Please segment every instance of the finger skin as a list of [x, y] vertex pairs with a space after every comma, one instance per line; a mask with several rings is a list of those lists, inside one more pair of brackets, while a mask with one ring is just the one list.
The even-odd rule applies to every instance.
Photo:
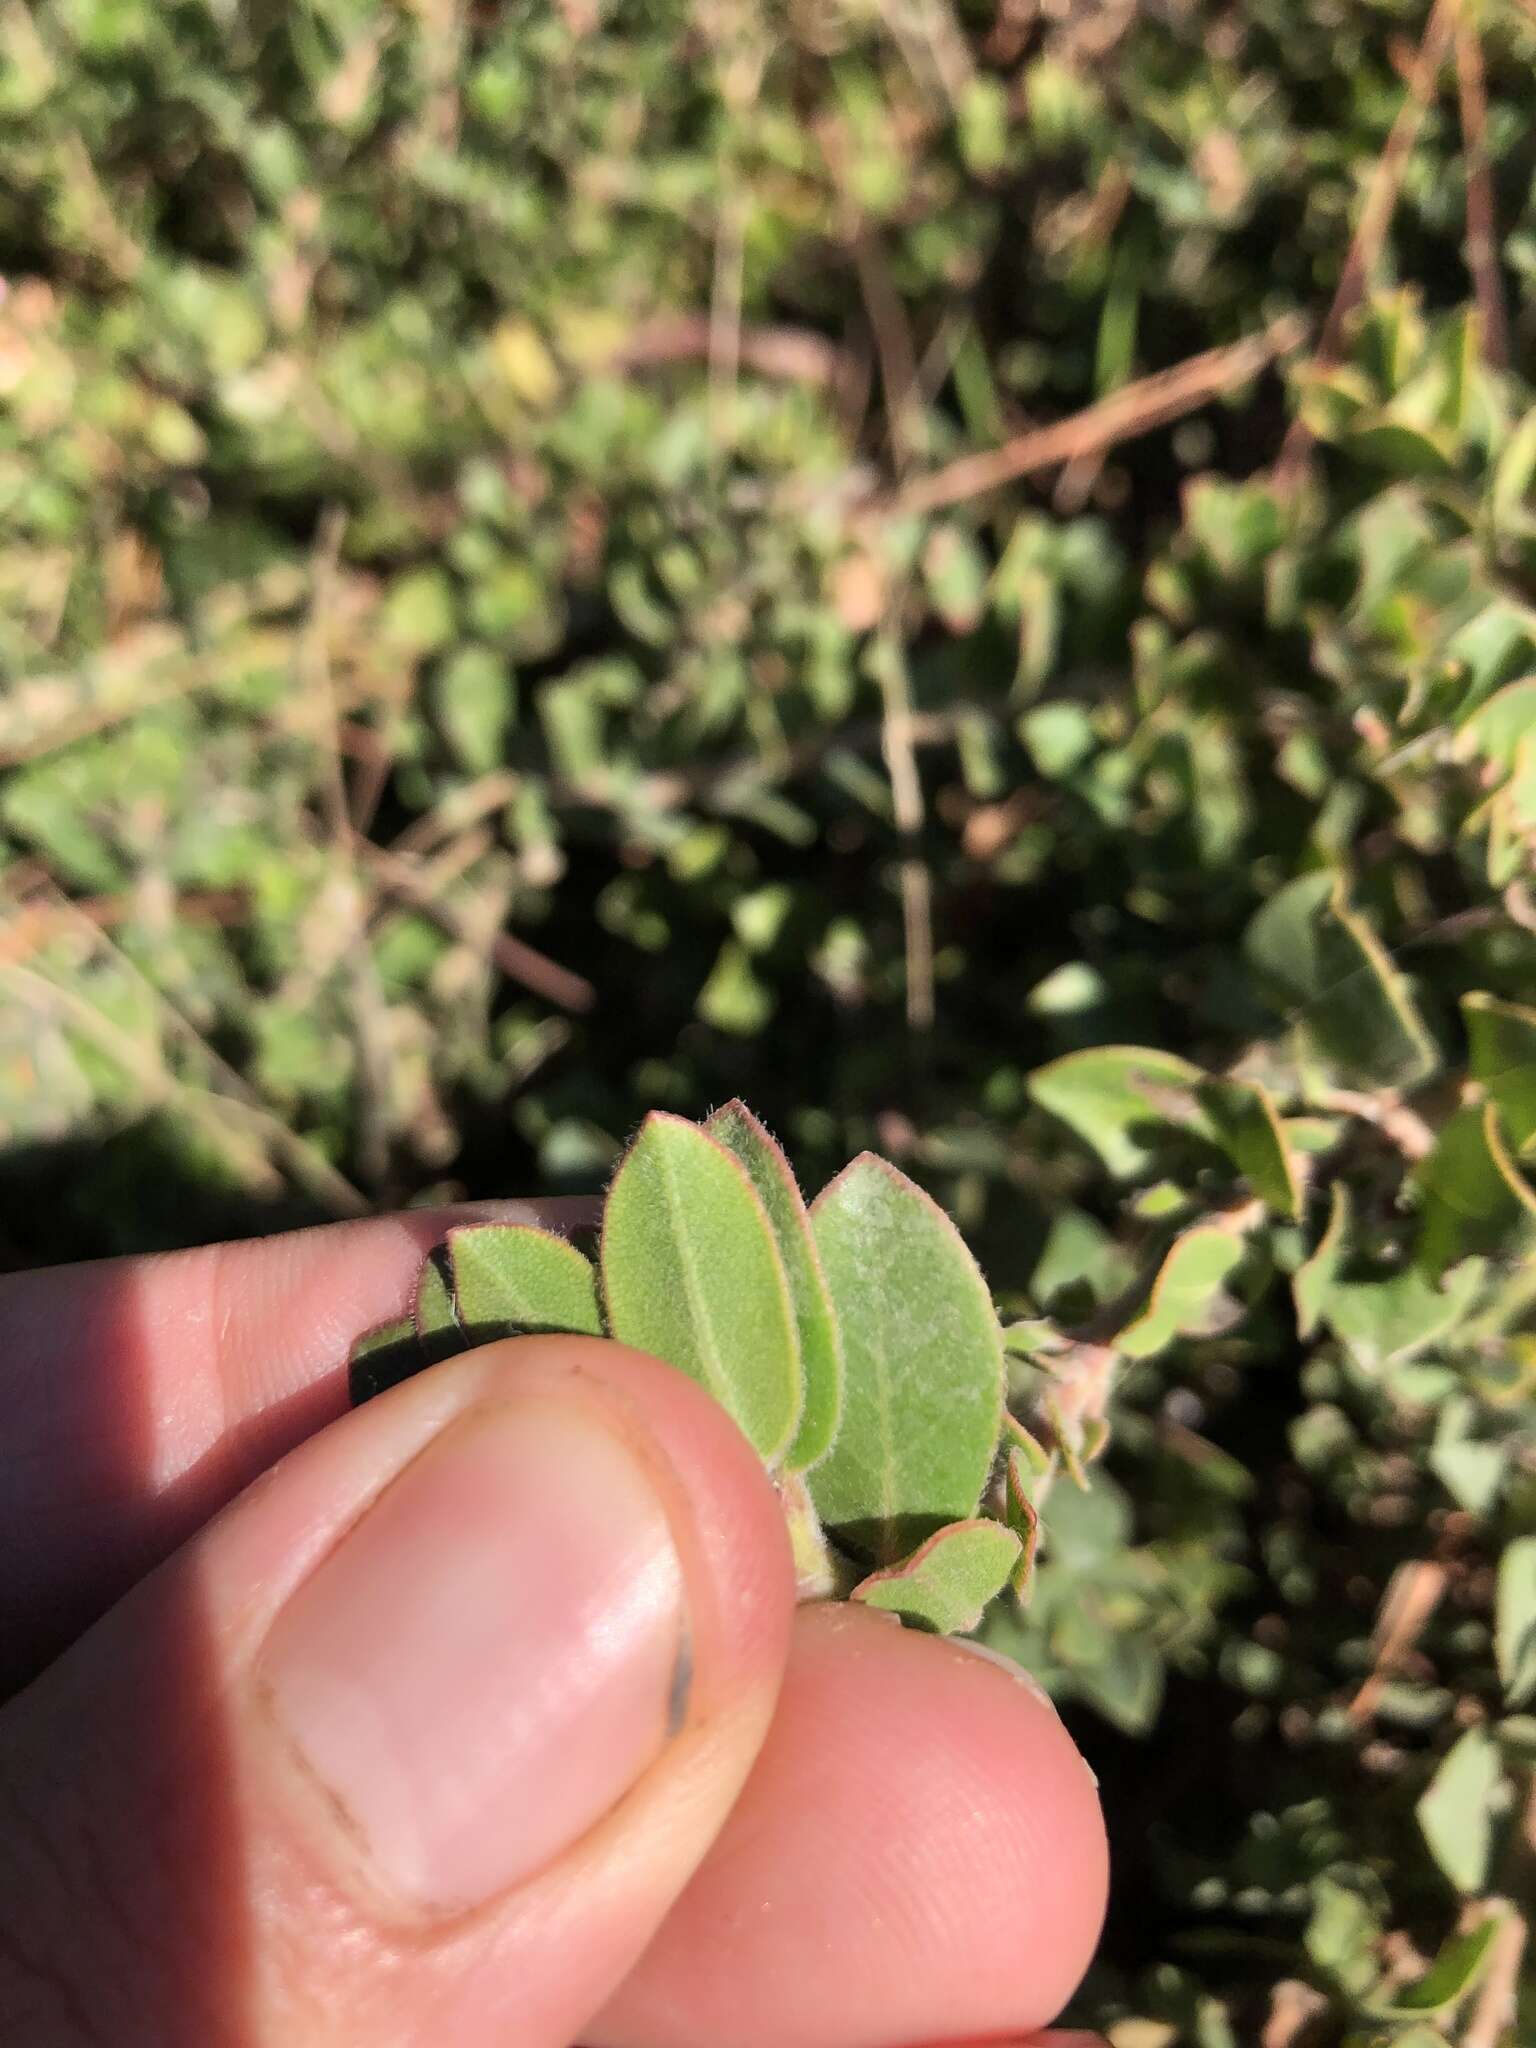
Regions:
[[0, 1277], [0, 1410], [6, 1417], [6, 1486], [0, 1490], [0, 1696], [24, 1682], [275, 1459], [346, 1410], [346, 1359], [356, 1336], [408, 1306], [423, 1259], [455, 1222], [496, 1216], [570, 1229], [590, 1220], [590, 1203], [509, 1203], [407, 1213], [156, 1257], [123, 1258]]
[[[0, 2038], [50, 2048], [109, 2037], [123, 2048], [440, 2048], [566, 2048], [634, 1962], [713, 1837], [741, 1786], [772, 1713], [793, 1617], [793, 1572], [779, 1504], [750, 1448], [715, 1402], [678, 1372], [621, 1346], [585, 1339], [529, 1338], [487, 1347], [397, 1388], [303, 1444], [134, 1592], [0, 1716], [0, 1894], [8, 1902], [0, 1954]], [[598, 1403], [650, 1474], [683, 1568], [693, 1675], [683, 1727], [609, 1815], [512, 1893], [454, 1916], [421, 1921], [379, 1901], [332, 1816], [278, 1739], [258, 1677], [274, 1619], [396, 1474], [448, 1425], [515, 1392]]]
[[774, 1726], [728, 1825], [637, 1969], [588, 2035], [591, 2048], [884, 2048], [981, 2038], [998, 2043], [1029, 2036], [1058, 2013], [1085, 1971], [1102, 1926], [1108, 1861], [1096, 1785], [1051, 1705], [1015, 1677], [953, 1644], [918, 1635], [858, 1607], [802, 1608]]

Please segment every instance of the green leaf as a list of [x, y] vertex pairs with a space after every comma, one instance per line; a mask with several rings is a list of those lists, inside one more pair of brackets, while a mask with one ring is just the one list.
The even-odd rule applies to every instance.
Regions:
[[1232, 1325], [1242, 1309], [1225, 1290], [1225, 1283], [1246, 1254], [1241, 1238], [1218, 1225], [1206, 1223], [1185, 1232], [1170, 1247], [1156, 1275], [1142, 1311], [1114, 1338], [1114, 1347], [1132, 1358], [1149, 1357], [1182, 1335], [1206, 1334]]
[[1302, 1055], [1341, 1080], [1400, 1088], [1422, 1081], [1437, 1065], [1435, 1046], [1401, 978], [1374, 932], [1348, 907], [1342, 881], [1327, 873], [1305, 874], [1278, 891], [1252, 919], [1244, 942], [1248, 957], [1292, 1013], [1291, 1019]]
[[763, 1204], [773, 1229], [790, 1288], [799, 1342], [802, 1379], [802, 1406], [798, 1430], [785, 1460], [788, 1470], [803, 1471], [818, 1462], [832, 1446], [841, 1414], [843, 1369], [840, 1331], [804, 1201], [782, 1148], [738, 1099], [724, 1106], [708, 1119], [703, 1128], [739, 1160]]
[[1496, 1647], [1499, 1675], [1510, 1707], [1520, 1707], [1536, 1696], [1536, 1534], [1514, 1539], [1503, 1552], [1498, 1571], [1496, 1611]]
[[1488, 1513], [1497, 1497], [1507, 1469], [1509, 1455], [1503, 1446], [1462, 1436], [1436, 1442], [1429, 1452], [1427, 1463], [1461, 1508], [1472, 1514], [1482, 1516]]
[[1536, 676], [1528, 676], [1506, 684], [1484, 700], [1459, 726], [1453, 748], [1459, 760], [1480, 758], [1508, 771], [1514, 767], [1521, 744], [1536, 736]]
[[984, 1279], [950, 1219], [922, 1190], [885, 1161], [867, 1153], [857, 1158], [818, 1196], [810, 1215], [844, 1340], [844, 1417], [832, 1450], [811, 1475], [810, 1488], [821, 1516], [841, 1545], [881, 1563], [895, 1562], [946, 1523], [972, 1517], [988, 1478], [1002, 1425], [1003, 1363], [1001, 1334]]
[[427, 1257], [419, 1274], [413, 1307], [414, 1322], [426, 1363], [435, 1363], [466, 1349], [465, 1338], [456, 1314], [447, 1259], [441, 1247]]
[[1533, 479], [1536, 475], [1536, 407], [1526, 413], [1510, 433], [1497, 459], [1490, 497], [1490, 508], [1499, 525], [1507, 525], [1516, 519], [1531, 492]]
[[1415, 1268], [1387, 1280], [1341, 1286], [1329, 1305], [1328, 1320], [1363, 1368], [1370, 1370], [1407, 1360], [1445, 1338], [1465, 1320], [1480, 1293], [1486, 1273], [1485, 1261], [1470, 1257], [1448, 1271], [1439, 1286]]
[[1511, 1150], [1519, 1156], [1536, 1140], [1536, 1009], [1501, 1000], [1478, 991], [1464, 997], [1462, 1007], [1468, 1035], [1470, 1074], [1497, 1106], [1500, 1124]]
[[1162, 1703], [1167, 1671], [1162, 1654], [1145, 1636], [1120, 1632], [1111, 1637], [1101, 1658], [1072, 1666], [1072, 1682], [1077, 1691], [1115, 1726], [1130, 1734], [1145, 1734], [1156, 1721]]
[[398, 1317], [367, 1330], [354, 1341], [349, 1358], [349, 1398], [356, 1406], [419, 1372], [427, 1362], [412, 1317]]
[[514, 707], [514, 686], [506, 660], [485, 646], [472, 645], [459, 649], [445, 661], [434, 681], [433, 700], [438, 722], [460, 765], [471, 774], [486, 774], [502, 763]]
[[1438, 1867], [1457, 1889], [1468, 1894], [1482, 1890], [1487, 1878], [1492, 1848], [1494, 1800], [1502, 1778], [1498, 1748], [1484, 1729], [1475, 1727], [1465, 1732], [1443, 1759], [1416, 1809], [1418, 1822]]
[[448, 1250], [460, 1323], [472, 1343], [480, 1344], [515, 1333], [558, 1332], [598, 1336], [604, 1334], [595, 1274], [591, 1262], [560, 1236], [525, 1224], [489, 1223], [463, 1226], [449, 1232]]
[[1378, 1280], [1350, 1280], [1343, 1277], [1351, 1257], [1350, 1232], [1351, 1200], [1343, 1181], [1334, 1183], [1329, 1221], [1319, 1245], [1294, 1275], [1293, 1284], [1300, 1334], [1309, 1338], [1323, 1322], [1331, 1327], [1363, 1369], [1371, 1371], [1406, 1360], [1439, 1341], [1464, 1321], [1482, 1291], [1487, 1271], [1485, 1260], [1468, 1257], [1441, 1273], [1430, 1274], [1418, 1265]]
[[1293, 1276], [1293, 1288], [1299, 1333], [1304, 1339], [1312, 1337], [1325, 1317], [1327, 1306], [1337, 1288], [1347, 1253], [1351, 1213], [1351, 1201], [1346, 1183], [1338, 1180], [1332, 1187], [1329, 1217], [1322, 1236], [1311, 1254]]
[[1427, 1972], [1414, 1983], [1394, 1989], [1379, 2005], [1372, 2001], [1373, 2009], [1388, 2015], [1410, 2016], [1438, 2012], [1459, 2002], [1480, 1977], [1493, 1941], [1503, 1923], [1504, 1916], [1495, 1912], [1466, 1934], [1453, 1935], [1443, 1944]]
[[1217, 1140], [1266, 1206], [1287, 1219], [1296, 1220], [1301, 1212], [1301, 1190], [1295, 1162], [1272, 1097], [1261, 1085], [1245, 1082], [1211, 1078], [1200, 1082], [1196, 1095]]
[[1466, 1103], [1447, 1120], [1428, 1155], [1416, 1166], [1412, 1180], [1419, 1193], [1423, 1221], [1417, 1255], [1420, 1266], [1432, 1275], [1472, 1253], [1516, 1253], [1521, 1239], [1536, 1229], [1536, 1195], [1510, 1157], [1496, 1101]]
[[940, 1634], [965, 1634], [977, 1627], [986, 1608], [1008, 1582], [1021, 1554], [1021, 1538], [1012, 1530], [985, 1518], [952, 1523], [931, 1537], [906, 1559], [868, 1577], [854, 1588], [850, 1598], [898, 1615], [909, 1624]]
[[1035, 1101], [1075, 1131], [1097, 1153], [1110, 1173], [1119, 1178], [1134, 1178], [1150, 1164], [1156, 1142], [1169, 1127], [1185, 1128], [1207, 1139], [1213, 1134], [1198, 1091], [1205, 1078], [1199, 1067], [1172, 1054], [1153, 1049], [1120, 1045], [1106, 1045], [1068, 1054], [1033, 1072], [1027, 1085]]
[[611, 1334], [686, 1371], [715, 1394], [769, 1465], [780, 1463], [795, 1438], [801, 1409], [801, 1366], [789, 1285], [769, 1217], [743, 1166], [719, 1141], [680, 1117], [656, 1111], [646, 1118], [616, 1173], [605, 1204], [600, 1261]]

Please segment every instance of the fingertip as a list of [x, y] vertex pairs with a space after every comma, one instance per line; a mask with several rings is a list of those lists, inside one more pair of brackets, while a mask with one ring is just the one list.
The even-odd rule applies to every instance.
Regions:
[[737, 2048], [873, 2048], [929, 2040], [1029, 2038], [1060, 2010], [1087, 1968], [1101, 1927], [1107, 1888], [1107, 1849], [1095, 1782], [1059, 1718], [1038, 1691], [952, 1645], [905, 1631], [855, 1607], [801, 1609], [777, 1716], [751, 1778], [717, 1844], [593, 2037], [604, 2048], [704, 2048], [728, 2037]]
[[[88, 1815], [36, 1883], [36, 1835], [7, 1845], [0, 1877], [30, 1903], [26, 1939], [67, 1987], [93, 1965], [73, 1941], [82, 1902], [109, 1892], [168, 1933], [122, 1969], [134, 2038], [164, 2039], [168, 1996], [198, 2012], [246, 2012], [240, 2037], [482, 2042], [572, 2040], [630, 1969], [728, 1815], [770, 1720], [789, 1641], [795, 1589], [787, 1535], [771, 1482], [723, 1409], [671, 1367], [602, 1340], [540, 1337], [489, 1345], [402, 1384], [296, 1448], [100, 1622], [12, 1707], [0, 1749], [0, 1787], [67, 1785], [68, 1816]], [[163, 1856], [164, 1842], [196, 1842], [203, 1854]], [[239, 1942], [211, 1942], [208, 1929], [239, 1929]]]

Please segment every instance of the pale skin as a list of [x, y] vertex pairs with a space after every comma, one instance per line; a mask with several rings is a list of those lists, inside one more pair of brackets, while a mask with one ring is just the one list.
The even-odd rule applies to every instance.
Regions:
[[[1088, 1965], [1103, 1915], [1107, 1864], [1097, 1797], [1085, 1766], [1050, 1706], [1001, 1668], [861, 1609], [797, 1606], [781, 1511], [761, 1467], [721, 1410], [670, 1367], [597, 1340], [534, 1338], [483, 1348], [349, 1413], [344, 1362], [353, 1337], [406, 1304], [420, 1259], [451, 1222], [489, 1213], [569, 1225], [576, 1212], [549, 1204], [395, 1217], [173, 1255], [15, 1275], [0, 1281], [0, 1396], [7, 1434], [0, 1541], [0, 2038], [24, 2048], [344, 2048], [955, 2048], [974, 2043], [1085, 2044], [1048, 2027]], [[615, 1574], [613, 1617], [594, 1609], [575, 1644], [547, 1589], [584, 1570], [582, 1531], [599, 1471], [608, 1509], [638, 1489], [619, 1526], [644, 1567]], [[441, 1635], [455, 1603], [430, 1577], [450, 1538], [468, 1544], [519, 1617], [514, 1645], [461, 1614], [441, 1653], [412, 1654], [422, 1612]], [[495, 1473], [526, 1469], [552, 1520], [511, 1544]], [[375, 1669], [402, 1697], [393, 1720], [346, 1686]], [[422, 1713], [442, 1712], [429, 1771], [408, 1756]], [[558, 1668], [553, 1731], [539, 1723], [539, 1679]], [[465, 1629], [486, 1665], [484, 1697], [466, 1675]], [[420, 1803], [457, 1798], [454, 1826]]]

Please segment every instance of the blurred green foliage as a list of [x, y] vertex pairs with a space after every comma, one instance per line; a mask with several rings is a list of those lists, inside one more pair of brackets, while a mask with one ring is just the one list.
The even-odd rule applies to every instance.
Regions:
[[[1021, 6], [1010, 0], [568, 0], [547, 9], [428, 0], [0, 0], [0, 1228], [11, 1263], [147, 1247], [445, 1194], [595, 1187], [642, 1112], [746, 1096], [780, 1131], [809, 1184], [872, 1142], [948, 1204], [1013, 1312], [1017, 1406], [1093, 1483], [1054, 1487], [1033, 1598], [987, 1624], [1083, 1715], [1118, 1851], [1118, 1904], [1079, 2012], [1121, 2048], [1529, 2041], [1536, 1989], [1501, 2022], [1536, 1863], [1536, 1079], [1536, 18], [1517, 0], [1460, 7], [1409, 148], [1382, 182], [1426, 19], [1391, 0]], [[1336, 355], [1302, 350], [1164, 415], [1138, 405], [1136, 380], [1299, 316], [1317, 340], [1357, 224], [1375, 211], [1364, 299]], [[1005, 488], [928, 487], [947, 464], [1126, 393], [1133, 422]]]

